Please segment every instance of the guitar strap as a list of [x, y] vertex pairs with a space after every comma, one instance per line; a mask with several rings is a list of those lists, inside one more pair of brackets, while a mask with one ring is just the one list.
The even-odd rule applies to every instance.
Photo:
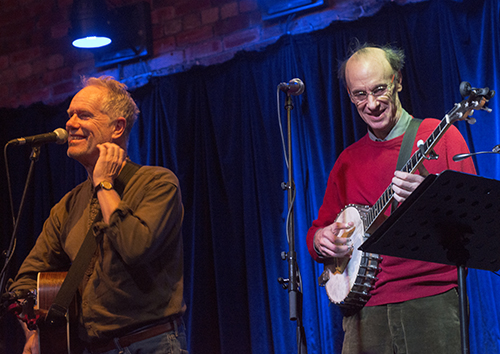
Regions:
[[[410, 157], [413, 149], [413, 143], [415, 139], [419, 126], [422, 121], [422, 119], [412, 118], [405, 132], [399, 154], [397, 163], [396, 170], [401, 170]], [[398, 202], [394, 199], [391, 206], [391, 214], [397, 207]]]
[[[92, 226], [90, 226], [86, 236], [79, 250], [53, 303], [49, 309], [45, 321], [51, 325], [57, 325], [66, 322], [66, 317], [67, 310], [79, 286], [97, 248], [97, 243], [95, 239]], [[117, 178], [115, 179], [114, 188], [121, 197], [125, 187], [135, 173], [138, 171], [141, 166], [128, 160]], [[93, 223], [103, 217], [100, 210], [94, 219]]]

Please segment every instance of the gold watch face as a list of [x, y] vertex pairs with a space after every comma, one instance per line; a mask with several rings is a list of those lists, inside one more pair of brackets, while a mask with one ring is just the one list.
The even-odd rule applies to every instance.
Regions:
[[110, 182], [104, 181], [105, 182], [101, 182], [100, 185], [103, 189], [108, 190], [109, 190], [113, 189], [113, 185]]

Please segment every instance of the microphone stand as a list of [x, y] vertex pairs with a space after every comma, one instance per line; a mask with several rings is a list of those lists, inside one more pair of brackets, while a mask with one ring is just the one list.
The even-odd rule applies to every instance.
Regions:
[[[40, 145], [32, 145], [32, 151], [30, 157], [31, 162], [30, 165], [27, 178], [24, 189], [20, 204], [18, 213], [17, 218], [14, 219], [14, 226], [10, 241], [9, 248], [1, 253], [5, 260], [4, 265], [1, 272], [0, 285], [0, 293], [4, 293], [6, 290], [7, 276], [11, 258], [16, 244], [19, 222], [20, 221], [28, 188], [31, 182], [34, 170], [34, 163], [39, 160], [40, 152]], [[8, 170], [5, 172], [8, 173]]]
[[295, 249], [294, 211], [295, 187], [293, 176], [292, 142], [291, 125], [291, 111], [293, 107], [292, 99], [289, 93], [287, 93], [285, 107], [287, 114], [288, 164], [288, 183], [283, 183], [282, 188], [287, 190], [288, 200], [288, 214], [287, 233], [289, 237], [289, 249], [288, 253], [282, 252], [281, 256], [283, 260], [288, 259], [288, 279], [279, 278], [278, 280], [284, 289], [288, 289], [289, 297], [289, 309], [291, 321], [297, 321], [297, 327], [296, 331], [297, 339], [297, 348], [299, 354], [307, 354], [306, 339], [304, 329], [302, 323], [302, 294], [298, 284], [298, 272], [297, 255]]

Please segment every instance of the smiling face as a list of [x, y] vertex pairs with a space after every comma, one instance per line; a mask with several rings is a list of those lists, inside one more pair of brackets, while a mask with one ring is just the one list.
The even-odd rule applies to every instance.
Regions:
[[[385, 52], [378, 48], [367, 48], [363, 52], [359, 52], [353, 55], [347, 62], [345, 72], [346, 83], [350, 94], [351, 99], [355, 105], [361, 117], [368, 125], [376, 136], [380, 139], [384, 139], [396, 124], [402, 113], [402, 109], [398, 94], [402, 89], [401, 82], [401, 75], [394, 72], [385, 56]], [[357, 95], [367, 98], [360, 102], [354, 97]], [[376, 96], [382, 89], [386, 89], [382, 95]]]
[[101, 111], [103, 99], [106, 94], [106, 88], [95, 86], [87, 86], [77, 93], [72, 100], [68, 110], [69, 119], [66, 124], [66, 129], [69, 134], [67, 155], [81, 163], [88, 170], [92, 170], [99, 156], [99, 151], [96, 146], [105, 142], [114, 142], [114, 139], [119, 138], [116, 134], [116, 120], [112, 120], [109, 116]]

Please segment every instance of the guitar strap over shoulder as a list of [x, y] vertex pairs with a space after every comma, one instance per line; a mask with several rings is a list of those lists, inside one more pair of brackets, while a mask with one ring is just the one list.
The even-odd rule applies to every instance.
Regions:
[[[410, 157], [413, 149], [413, 143], [417, 134], [418, 128], [422, 121], [421, 119], [413, 118], [412, 117], [404, 135], [399, 154], [397, 163], [396, 170], [401, 170], [404, 166], [407, 161]], [[398, 204], [396, 200], [394, 199], [391, 206], [391, 214], [395, 210]]]
[[[92, 225], [88, 231], [86, 236], [76, 256], [60, 289], [57, 294], [55, 299], [48, 311], [45, 322], [51, 325], [57, 325], [61, 323], [65, 323], [67, 310], [72, 300], [97, 248], [97, 244], [94, 235]], [[121, 197], [125, 187], [135, 173], [139, 170], [141, 166], [128, 160], [114, 183], [114, 188]], [[102, 216], [100, 210], [93, 222], [98, 221]]]

